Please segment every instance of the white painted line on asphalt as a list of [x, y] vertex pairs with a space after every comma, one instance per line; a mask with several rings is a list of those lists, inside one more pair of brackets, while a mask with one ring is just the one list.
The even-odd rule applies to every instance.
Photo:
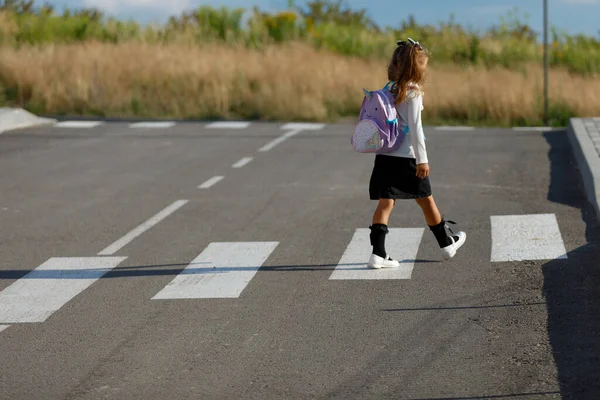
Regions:
[[114, 254], [137, 237], [157, 224], [188, 202], [188, 200], [178, 200], [173, 203], [149, 219], [103, 250], [98, 255], [104, 256]]
[[302, 132], [303, 131], [299, 129], [297, 130], [292, 130], [285, 133], [277, 138], [266, 144], [266, 145], [259, 149], [260, 152], [266, 152], [274, 148], [288, 139]]
[[82, 129], [87, 128], [93, 128], [101, 125], [104, 123], [101, 121], [65, 121], [61, 122], [58, 122], [52, 126], [59, 128], [78, 128]]
[[312, 123], [289, 123], [282, 126], [281, 129], [286, 130], [314, 130], [312, 131], [320, 130], [324, 129], [325, 125], [326, 124]]
[[277, 246], [279, 242], [231, 242], [229, 243], [212, 243], [177, 276], [172, 281], [153, 297], [153, 299], [197, 299], [220, 298], [238, 298], [242, 292], [260, 268]]
[[491, 262], [498, 262], [537, 260], [568, 259], [567, 254], [555, 214], [535, 214], [531, 215], [517, 215], [491, 216], [492, 239]]
[[440, 126], [435, 128], [437, 129], [435, 130], [448, 131], [471, 131], [475, 130], [475, 128], [470, 126]]
[[513, 127], [512, 129], [516, 131], [548, 131], [553, 129], [550, 127]]
[[370, 230], [366, 228], [362, 228], [356, 230], [350, 242], [336, 268], [329, 278], [331, 280], [379, 280], [402, 279], [411, 279], [412, 272], [425, 228], [390, 228], [389, 233], [386, 239], [386, 247], [390, 252], [390, 256], [400, 262], [400, 268], [380, 269], [371, 269], [366, 266], [372, 252], [372, 248], [369, 237]]
[[224, 176], [216, 176], [212, 178], [211, 178], [199, 186], [197, 187], [200, 189], [208, 189], [210, 188], [219, 182], [224, 179]]
[[71, 257], [69, 258], [51, 258], [41, 265], [0, 292], [0, 323], [28, 323], [43, 322], [68, 302], [122, 262], [127, 257]]
[[7, 327], [8, 329], [10, 325], [0, 325], [0, 332], [1, 332], [7, 329]]
[[245, 166], [250, 163], [253, 159], [252, 157], [245, 157], [241, 159], [237, 162], [238, 163], [233, 164], [232, 168], [241, 168]]
[[162, 121], [159, 121], [155, 122], [141, 122], [133, 123], [129, 125], [130, 128], [134, 128], [155, 129], [166, 129], [174, 127], [177, 124], [174, 122]]
[[220, 122], [214, 122], [207, 125], [207, 128], [218, 129], [244, 129], [249, 127], [250, 126], [250, 122], [238, 121], [224, 121]]

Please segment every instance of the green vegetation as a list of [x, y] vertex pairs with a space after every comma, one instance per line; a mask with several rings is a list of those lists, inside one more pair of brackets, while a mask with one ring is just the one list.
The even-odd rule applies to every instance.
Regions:
[[[395, 27], [381, 27], [372, 21], [365, 10], [351, 10], [339, 0], [307, 0], [300, 5], [290, 1], [287, 10], [271, 14], [257, 9], [237, 9], [202, 7], [171, 17], [163, 23], [147, 25], [111, 18], [94, 9], [72, 9], [58, 13], [52, 6], [35, 4], [33, 0], [0, 0], [0, 106], [17, 106], [44, 115], [83, 115], [158, 118], [195, 118], [332, 121], [357, 115], [364, 87], [377, 87], [385, 76], [386, 64], [399, 39], [416, 38], [431, 51], [431, 70], [426, 83], [426, 123], [453, 123], [500, 126], [541, 124], [543, 117], [543, 81], [541, 71], [543, 51], [539, 38], [516, 8], [487, 31], [475, 31], [459, 25], [451, 18], [434, 26], [419, 24], [412, 16]], [[550, 124], [564, 126], [571, 117], [595, 116], [600, 108], [600, 39], [582, 35], [570, 36], [553, 29], [552, 34], [550, 84]]]
[[[255, 8], [251, 10], [203, 7], [171, 18], [162, 25], [142, 25], [133, 21], [122, 21], [107, 17], [95, 9], [68, 10], [59, 15], [50, 5], [36, 5], [33, 0], [0, 0], [0, 45], [16, 46], [95, 41], [114, 43], [137, 41], [151, 44], [190, 43], [204, 44], [217, 42], [226, 45], [241, 45], [253, 48], [260, 48], [277, 43], [295, 41], [309, 43], [317, 48], [344, 55], [386, 59], [393, 49], [398, 38], [414, 37], [432, 51], [432, 62], [438, 64], [448, 63], [517, 69], [531, 62], [542, 62], [542, 49], [537, 35], [515, 10], [501, 19], [497, 25], [486, 31], [473, 31], [457, 24], [451, 19], [436, 26], [418, 24], [412, 16], [395, 27], [380, 27], [371, 20], [365, 10], [351, 10], [340, 1], [328, 0], [307, 1], [302, 7], [290, 0], [288, 10], [276, 13], [267, 13]], [[600, 39], [581, 35], [571, 36], [552, 29], [551, 64], [577, 74], [592, 75], [600, 72]]]

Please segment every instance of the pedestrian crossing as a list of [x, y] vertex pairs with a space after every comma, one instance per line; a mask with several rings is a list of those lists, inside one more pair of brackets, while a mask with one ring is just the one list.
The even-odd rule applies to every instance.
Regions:
[[242, 121], [224, 121], [222, 122], [217, 122], [211, 123], [207, 125], [207, 128], [214, 129], [245, 129], [249, 127], [251, 125], [250, 122]]
[[162, 121], [158, 122], [143, 122], [133, 123], [128, 126], [132, 128], [147, 129], [168, 129], [173, 127], [177, 124], [174, 122], [165, 121]]
[[53, 125], [56, 128], [81, 129], [89, 129], [99, 127], [104, 123], [101, 121], [64, 121], [62, 122], [58, 122]]
[[[65, 305], [123, 262], [128, 257], [115, 257], [113, 250], [122, 248], [124, 244], [118, 243], [108, 251], [104, 251], [94, 257], [57, 257], [51, 258], [0, 292], [0, 332], [11, 324], [44, 322]], [[280, 245], [280, 241], [211, 242], [181, 272], [149, 299], [156, 301], [187, 299], [237, 299], [243, 296], [244, 290]], [[544, 260], [568, 259], [567, 253], [555, 214], [534, 214], [530, 215], [495, 215], [490, 217], [490, 263]], [[400, 268], [376, 270], [366, 266], [371, 250], [368, 228], [356, 228], [330, 277], [329, 281], [386, 280], [407, 280], [411, 278], [423, 237], [430, 232], [422, 227], [408, 228], [391, 228], [386, 239], [386, 247], [394, 249], [394, 255], [401, 263]], [[453, 262], [462, 262], [460, 250]], [[469, 239], [465, 246], [469, 247]]]
[[278, 242], [241, 242], [237, 243], [212, 243], [174, 279], [152, 299], [190, 299], [213, 298], [237, 298], [252, 279], [259, 269], [278, 245]]
[[555, 214], [540, 214], [532, 215], [491, 216], [492, 234], [492, 251], [491, 262], [560, 259], [567, 259], [567, 254]]
[[400, 262], [399, 268], [377, 270], [365, 268], [371, 254], [370, 231], [367, 227], [356, 230], [346, 250], [330, 278], [330, 280], [373, 280], [396, 279], [411, 279], [412, 272], [423, 235], [425, 230], [422, 228], [391, 228], [386, 239], [386, 247], [394, 250], [394, 258]]
[[[52, 124], [53, 128], [70, 129], [91, 129], [113, 124], [119, 124], [119, 122], [112, 122], [100, 120], [67, 120], [65, 121], [58, 121]], [[200, 123], [208, 129], [215, 130], [241, 130], [250, 128], [253, 124], [251, 121], [215, 121], [217, 122]], [[181, 122], [173, 121], [141, 121], [137, 122], [132, 122], [127, 124], [128, 127], [134, 129], [160, 129], [167, 130], [175, 127]], [[317, 131], [325, 128], [327, 124], [317, 123], [305, 123], [297, 122], [295, 123], [286, 123], [281, 125], [280, 129], [284, 130], [299, 131]]]
[[9, 286], [0, 293], [0, 322], [5, 323], [24, 323], [43, 322], [55, 312], [123, 261], [125, 257], [98, 257], [80, 258], [72, 257], [70, 258], [52, 258]]
[[[89, 121], [91, 120], [67, 120], [63, 121], [57, 121], [52, 125], [57, 128], [84, 129], [95, 128], [104, 125], [114, 123], [109, 121], [101, 120]], [[247, 129], [253, 125], [253, 121], [217, 121], [213, 122], [203, 123], [209, 129], [219, 129], [236, 130]], [[169, 129], [174, 127], [180, 123], [188, 123], [185, 121], [141, 121], [137, 122], [132, 122], [127, 125], [131, 128], [158, 129]], [[296, 123], [292, 122], [282, 126], [281, 129], [286, 130], [322, 130], [327, 124], [317, 123]], [[438, 131], [470, 132], [480, 128], [472, 126], [436, 126], [432, 128]], [[517, 131], [544, 132], [562, 128], [555, 128], [543, 126], [516, 126], [511, 129]]]

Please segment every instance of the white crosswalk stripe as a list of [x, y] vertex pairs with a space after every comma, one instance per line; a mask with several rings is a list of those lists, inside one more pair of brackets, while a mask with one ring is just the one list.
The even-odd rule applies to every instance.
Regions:
[[174, 127], [177, 124], [174, 122], [164, 121], [150, 122], [141, 122], [133, 123], [129, 125], [130, 128], [151, 129], [166, 129]]
[[492, 238], [491, 262], [497, 262], [536, 260], [567, 259], [567, 254], [555, 214], [535, 214], [533, 215], [513, 215], [491, 216]]
[[398, 260], [401, 264], [399, 268], [394, 268], [377, 270], [367, 268], [367, 263], [372, 251], [369, 238], [370, 230], [366, 228], [362, 228], [356, 230], [347, 248], [333, 273], [330, 277], [331, 280], [362, 280], [407, 279], [411, 279], [411, 277], [419, 247], [424, 233], [424, 228], [391, 228], [386, 239], [386, 248], [393, 249], [397, 252], [391, 255], [393, 258]]
[[516, 131], [520, 131], [529, 132], [527, 131], [540, 132], [549, 131], [553, 130], [553, 128], [544, 126], [540, 127], [513, 127], [512, 129]]
[[52, 258], [6, 288], [0, 294], [0, 323], [24, 323], [43, 322], [65, 304], [123, 261], [127, 257], [100, 257], [74, 258]]
[[436, 130], [441, 131], [471, 131], [475, 130], [475, 128], [470, 126], [440, 126], [436, 127]]
[[9, 325], [0, 325], [0, 332], [1, 332], [7, 329], [8, 327], [9, 329]]
[[87, 129], [97, 127], [103, 124], [103, 122], [101, 121], [66, 121], [62, 122], [59, 122], [53, 125], [54, 127], [59, 128]]
[[207, 125], [206, 127], [212, 129], [245, 129], [249, 127], [250, 126], [250, 122], [242, 121], [221, 121], [217, 122], [214, 122]]
[[324, 129], [325, 125], [326, 124], [318, 123], [289, 123], [284, 125], [280, 128], [283, 130], [296, 130], [313, 131], [320, 130]]
[[233, 242], [229, 243], [212, 243], [176, 277], [152, 299], [195, 299], [218, 298], [238, 298], [242, 292], [262, 265], [277, 246], [279, 242]]

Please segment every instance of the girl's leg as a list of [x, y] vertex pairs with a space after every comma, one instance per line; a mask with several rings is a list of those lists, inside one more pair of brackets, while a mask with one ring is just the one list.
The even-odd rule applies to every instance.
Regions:
[[394, 207], [394, 199], [380, 199], [377, 208], [374, 213], [372, 222], [374, 225], [377, 224], [388, 225], [390, 215]]
[[451, 258], [455, 255], [457, 250], [463, 245], [466, 239], [466, 234], [463, 232], [458, 232], [456, 235], [448, 233], [446, 229], [447, 228], [446, 221], [444, 221], [432, 195], [428, 197], [416, 200], [417, 204], [421, 207], [426, 221], [430, 229], [434, 235], [440, 247], [443, 251], [444, 257], [447, 259]]
[[440, 213], [434, 200], [433, 196], [429, 196], [429, 197], [416, 200], [417, 204], [421, 207], [425, 217], [426, 223], [430, 226], [436, 226], [442, 222], [442, 218]]
[[377, 208], [374, 213], [372, 222], [374, 223], [369, 227], [371, 231], [370, 236], [370, 241], [373, 248], [372, 255], [370, 260], [368, 266], [372, 268], [394, 268], [399, 266], [398, 262], [388, 257], [385, 247], [385, 238], [388, 232], [388, 224], [390, 215], [394, 207], [394, 199], [380, 199]]

